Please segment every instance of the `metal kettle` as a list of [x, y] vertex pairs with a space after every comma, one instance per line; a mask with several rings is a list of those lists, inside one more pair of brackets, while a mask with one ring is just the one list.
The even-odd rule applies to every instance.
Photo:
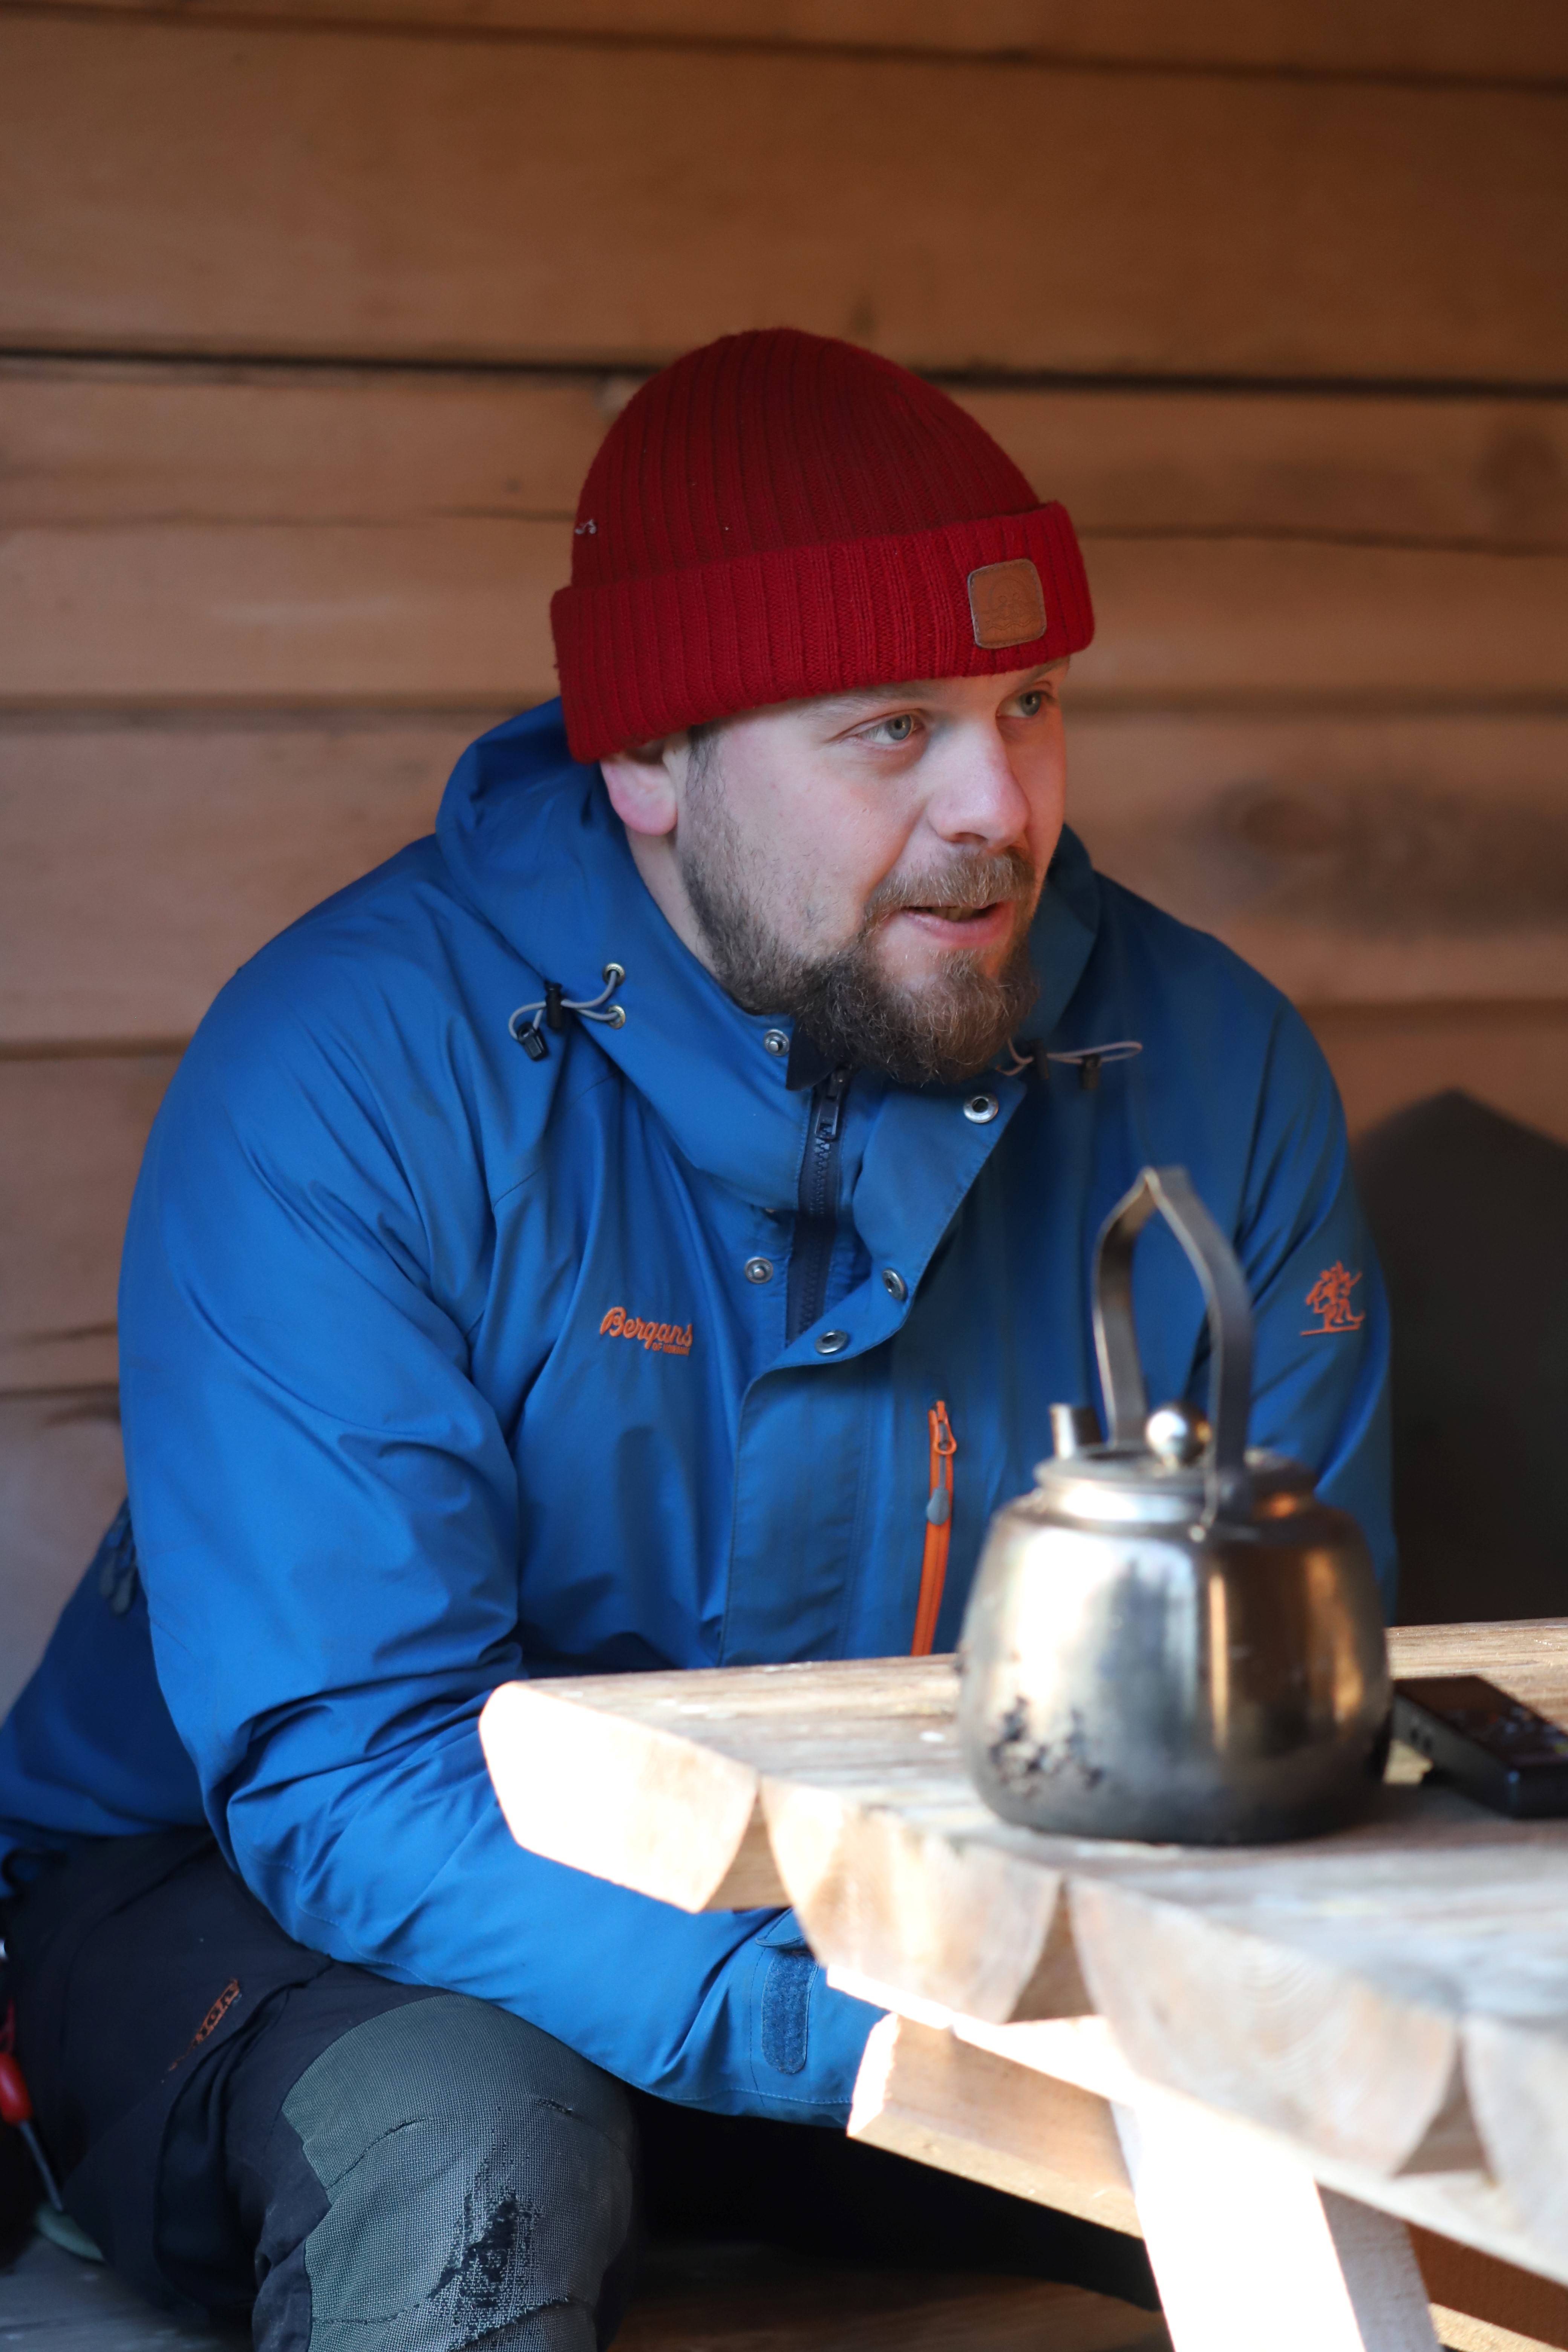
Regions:
[[[1246, 1448], [1254, 1336], [1250, 1301], [1237, 1260], [1181, 1168], [1148, 1168], [1108, 1219], [1098, 1240], [1094, 1280], [1094, 1332], [1110, 1438], [1100, 1443], [1093, 1412], [1053, 1407], [1057, 1456], [1037, 1465], [1036, 1488], [994, 1517], [967, 1610], [961, 1644], [960, 1732], [967, 1769], [984, 1800], [1005, 1820], [1046, 1832], [1156, 1842], [1266, 1842], [1312, 1833], [1345, 1822], [1372, 1801], [1386, 1748], [1391, 1694], [1383, 1619], [1369, 1555], [1356, 1521], [1317, 1499], [1312, 1474], [1290, 1459]], [[1149, 1412], [1131, 1311], [1131, 1268], [1135, 1240], [1156, 1212], [1168, 1223], [1205, 1288], [1211, 1353], [1210, 1417], [1181, 1403]]]

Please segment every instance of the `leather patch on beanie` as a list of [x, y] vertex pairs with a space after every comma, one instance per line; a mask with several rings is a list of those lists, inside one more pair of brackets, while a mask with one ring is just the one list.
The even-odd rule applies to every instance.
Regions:
[[976, 569], [968, 575], [968, 592], [975, 645], [984, 649], [996, 649], [1031, 642], [1046, 634], [1047, 617], [1039, 575], [1034, 562], [1026, 556]]

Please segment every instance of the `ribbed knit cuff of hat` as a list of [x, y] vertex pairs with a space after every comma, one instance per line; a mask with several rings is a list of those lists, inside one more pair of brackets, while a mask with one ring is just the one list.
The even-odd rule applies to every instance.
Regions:
[[[1091, 640], [1094, 620], [1081, 555], [1067, 509], [1054, 501], [1025, 513], [950, 524], [922, 532], [786, 547], [557, 593], [552, 612], [570, 748], [581, 762], [734, 713], [853, 688], [1021, 669], [1077, 652]], [[1021, 560], [1033, 564], [1039, 583], [1038, 628], [1002, 644], [980, 644], [972, 576]]]

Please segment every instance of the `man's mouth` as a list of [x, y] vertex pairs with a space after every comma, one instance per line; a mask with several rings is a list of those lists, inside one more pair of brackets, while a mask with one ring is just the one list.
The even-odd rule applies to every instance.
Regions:
[[978, 905], [946, 905], [935, 903], [914, 905], [904, 911], [944, 921], [956, 926], [973, 924], [1000, 909], [1006, 901], [990, 900]]
[[[900, 918], [914, 927], [913, 937], [922, 933], [929, 947], [964, 948], [986, 953], [1005, 945], [1026, 917], [1036, 895], [1035, 874], [1021, 851], [996, 855], [967, 854], [945, 862], [945, 868], [886, 882], [868, 900], [863, 923], [868, 933]], [[922, 882], [936, 886], [930, 896], [915, 896]]]
[[926, 901], [912, 903], [892, 911], [949, 925], [954, 929], [979, 927], [1002, 917], [1011, 917], [1018, 902], [1012, 897], [990, 898], [982, 902]]
[[1008, 942], [1017, 925], [1018, 901], [1007, 897], [981, 902], [921, 901], [897, 910], [933, 948], [989, 953]]

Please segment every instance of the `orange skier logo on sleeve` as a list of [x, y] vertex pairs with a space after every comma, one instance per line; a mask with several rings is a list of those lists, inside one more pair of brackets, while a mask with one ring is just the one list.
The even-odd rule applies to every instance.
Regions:
[[1304, 1297], [1307, 1307], [1321, 1319], [1304, 1329], [1300, 1336], [1322, 1336], [1359, 1329], [1366, 1319], [1364, 1312], [1352, 1311], [1352, 1290], [1362, 1279], [1361, 1271], [1351, 1273], [1339, 1260], [1321, 1272]]

